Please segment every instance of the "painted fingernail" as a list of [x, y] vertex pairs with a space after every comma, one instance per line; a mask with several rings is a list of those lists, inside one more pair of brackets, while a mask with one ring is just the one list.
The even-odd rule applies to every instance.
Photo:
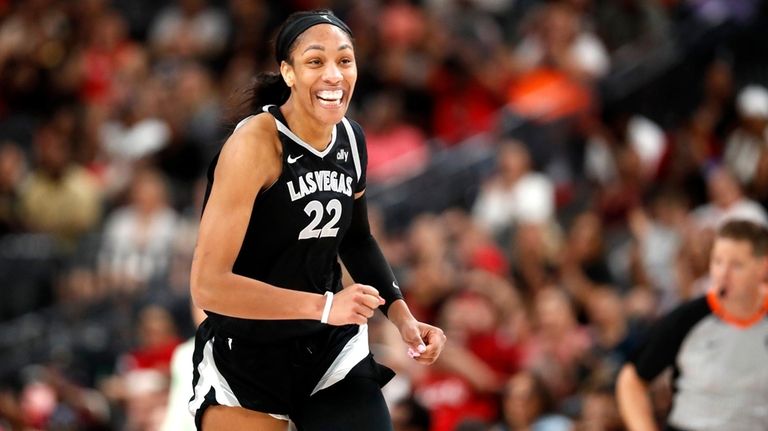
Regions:
[[426, 346], [422, 344], [418, 346], [418, 352], [421, 353], [425, 352], [426, 350]]

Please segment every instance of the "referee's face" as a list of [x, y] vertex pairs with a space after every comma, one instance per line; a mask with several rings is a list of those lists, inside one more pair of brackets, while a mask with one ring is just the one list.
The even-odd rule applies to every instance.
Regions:
[[762, 282], [765, 278], [768, 261], [766, 257], [756, 256], [751, 243], [747, 241], [724, 238], [717, 238], [714, 244], [710, 262], [710, 275], [715, 287], [725, 294], [727, 298], [750, 300], [758, 293]]
[[283, 63], [285, 80], [292, 89], [292, 96], [301, 111], [310, 116], [323, 125], [332, 126], [341, 121], [345, 114], [356, 83], [357, 70], [353, 45], [347, 33], [334, 25], [320, 24], [309, 28], [298, 38], [291, 54], [292, 64]]

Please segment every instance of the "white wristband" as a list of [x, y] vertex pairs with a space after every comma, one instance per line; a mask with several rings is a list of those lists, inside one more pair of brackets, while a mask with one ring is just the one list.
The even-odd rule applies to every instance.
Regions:
[[326, 290], [325, 294], [326, 300], [325, 305], [323, 310], [320, 322], [327, 325], [331, 309], [334, 295], [333, 292], [327, 291]]

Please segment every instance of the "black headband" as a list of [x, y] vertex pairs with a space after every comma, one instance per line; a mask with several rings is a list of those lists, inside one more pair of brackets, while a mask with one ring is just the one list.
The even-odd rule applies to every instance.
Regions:
[[352, 33], [349, 27], [337, 17], [331, 13], [313, 13], [301, 17], [283, 27], [276, 39], [275, 54], [278, 65], [284, 60], [287, 60], [289, 56], [289, 50], [295, 39], [305, 31], [311, 27], [320, 24], [330, 24], [336, 26], [346, 32], [351, 37]]

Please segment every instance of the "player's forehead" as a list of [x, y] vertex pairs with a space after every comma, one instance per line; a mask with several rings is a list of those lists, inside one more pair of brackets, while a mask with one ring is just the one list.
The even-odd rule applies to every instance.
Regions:
[[302, 33], [296, 40], [293, 51], [293, 55], [301, 56], [313, 51], [332, 53], [343, 51], [353, 52], [354, 49], [352, 41], [348, 33], [336, 26], [331, 24], [319, 24], [309, 28]]

